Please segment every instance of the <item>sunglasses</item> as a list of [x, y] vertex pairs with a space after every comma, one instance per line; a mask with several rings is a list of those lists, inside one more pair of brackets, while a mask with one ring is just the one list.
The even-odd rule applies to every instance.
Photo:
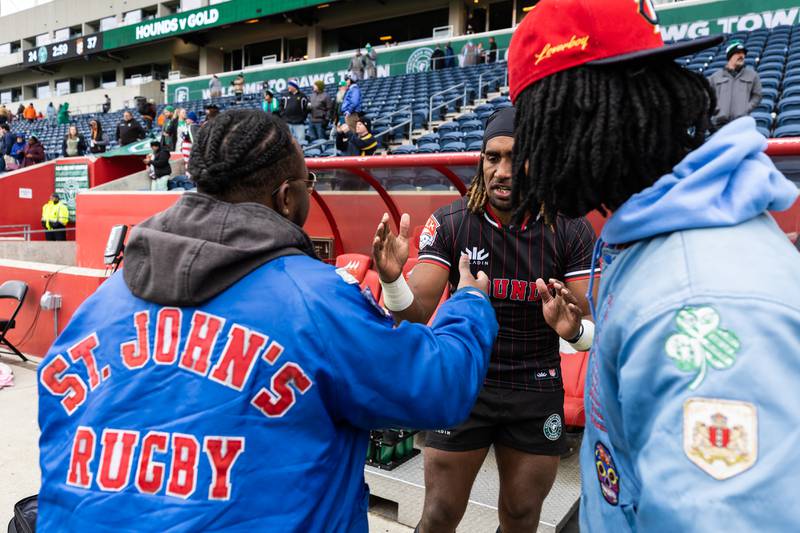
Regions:
[[[301, 180], [304, 182], [309, 193], [313, 192], [314, 189], [317, 182], [317, 175], [313, 172], [308, 172], [307, 179]], [[271, 194], [272, 197], [279, 191], [281, 186], [285, 183], [293, 181], [298, 181], [288, 178], [282, 182]]]

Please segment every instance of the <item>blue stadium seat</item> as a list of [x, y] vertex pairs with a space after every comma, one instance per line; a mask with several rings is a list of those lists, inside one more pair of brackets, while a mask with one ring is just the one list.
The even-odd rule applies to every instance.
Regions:
[[417, 145], [421, 145], [427, 143], [437, 143], [439, 140], [439, 135], [436, 133], [431, 133], [424, 135], [420, 136], [416, 141]]
[[800, 109], [800, 96], [792, 96], [787, 98], [783, 98], [778, 104], [779, 114], [792, 110]]
[[477, 115], [473, 112], [467, 112], [469, 113], [464, 113], [458, 117], [456, 119], [459, 125], [463, 125], [464, 122], [473, 121], [477, 119]]
[[463, 140], [464, 143], [468, 145], [472, 142], [477, 140], [482, 142], [484, 131], [482, 130], [475, 130], [477, 131], [472, 131], [465, 133]]
[[405, 144], [396, 147], [392, 149], [392, 154], [413, 154], [418, 152], [417, 146], [410, 144]]
[[[785, 111], [779, 114], [777, 118], [776, 126], [778, 127], [785, 126], [791, 124], [800, 124], [800, 109], [795, 109], [793, 110]], [[759, 123], [759, 125], [765, 126], [769, 127], [770, 124], [763, 124]]]
[[440, 135], [440, 143], [443, 145], [451, 141], [462, 141], [464, 134], [458, 131], [451, 131], [444, 134]]
[[769, 138], [770, 136], [770, 134], [769, 129], [764, 128], [759, 126], [757, 126], [757, 131], [763, 135], [765, 137]]
[[795, 137], [800, 136], [800, 124], [791, 124], [775, 129], [773, 137], [778, 138], [791, 137]]
[[453, 122], [446, 122], [438, 126], [437, 132], [441, 137], [443, 134], [454, 131], [458, 131], [459, 127], [457, 123]]
[[757, 125], [762, 127], [769, 128], [773, 121], [772, 115], [770, 113], [762, 111], [755, 111], [751, 113], [752, 118], [756, 121]]
[[483, 147], [482, 144], [482, 140], [473, 140], [468, 143], [467, 144], [467, 151], [481, 151]]
[[441, 148], [439, 144], [435, 142], [431, 142], [429, 143], [425, 143], [418, 146], [418, 153], [435, 153], [441, 151]]
[[441, 150], [443, 152], [462, 152], [466, 150], [466, 145], [462, 142], [454, 141], [456, 142], [451, 142], [443, 144]]

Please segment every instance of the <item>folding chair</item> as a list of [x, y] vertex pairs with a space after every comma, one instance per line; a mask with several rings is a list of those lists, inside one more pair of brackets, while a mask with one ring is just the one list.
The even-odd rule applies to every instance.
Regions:
[[[10, 318], [0, 318], [0, 343], [5, 345], [24, 361], [28, 361], [24, 354], [17, 349], [7, 338], [8, 331], [15, 328], [15, 319], [24, 302], [28, 289], [28, 285], [22, 281], [14, 280], [10, 280], [0, 285], [0, 299], [16, 299], [18, 303]], [[0, 352], [1, 353], [9, 353], [7, 352]]]

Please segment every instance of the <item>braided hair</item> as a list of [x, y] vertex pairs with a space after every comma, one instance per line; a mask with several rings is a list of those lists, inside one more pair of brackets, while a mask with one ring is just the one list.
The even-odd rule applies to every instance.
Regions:
[[484, 180], [483, 171], [483, 156], [481, 156], [478, 164], [476, 176], [473, 179], [466, 193], [468, 210], [474, 214], [482, 214], [487, 198], [487, 193]]
[[582, 216], [596, 208], [605, 216], [607, 210], [616, 210], [632, 195], [651, 185], [703, 142], [710, 127], [710, 117], [716, 107], [716, 95], [704, 76], [686, 70], [669, 59], [646, 64], [597, 67], [584, 66], [556, 73], [526, 88], [517, 99], [512, 196], [516, 220], [528, 213], [544, 212], [546, 219], [553, 220], [558, 212], [570, 217]]
[[258, 197], [273, 183], [286, 179], [294, 155], [298, 154], [288, 128], [285, 123], [273, 115], [257, 110], [231, 110], [220, 114], [202, 127], [193, 145], [189, 161], [189, 171], [201, 192], [224, 198], [234, 194]]

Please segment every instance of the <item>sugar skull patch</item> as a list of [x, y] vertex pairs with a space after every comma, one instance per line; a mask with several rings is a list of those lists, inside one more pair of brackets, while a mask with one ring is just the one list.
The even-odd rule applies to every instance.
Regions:
[[613, 459], [609, 451], [601, 442], [597, 442], [595, 446], [595, 466], [601, 491], [604, 498], [610, 505], [617, 506], [619, 501], [619, 479]]

